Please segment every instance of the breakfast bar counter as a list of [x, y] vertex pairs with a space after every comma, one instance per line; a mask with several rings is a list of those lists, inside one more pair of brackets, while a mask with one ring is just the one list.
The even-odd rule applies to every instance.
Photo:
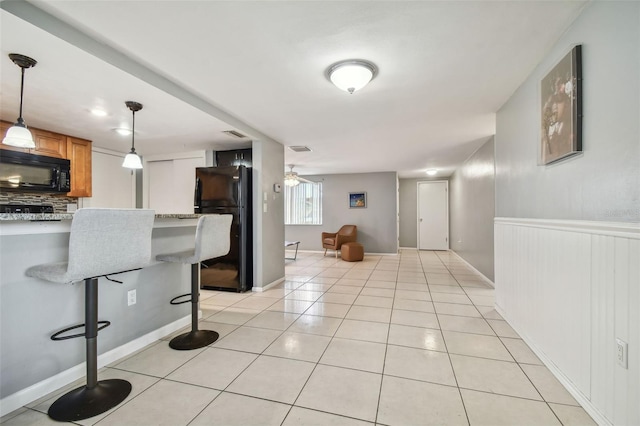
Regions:
[[[72, 213], [52, 214], [17, 214], [1, 213], [0, 218], [0, 395], [3, 403], [25, 405], [28, 399], [61, 386], [67, 382], [83, 376], [84, 348], [83, 339], [74, 339], [57, 342], [50, 340], [51, 333], [70, 325], [84, 322], [84, 286], [75, 284], [57, 284], [26, 276], [24, 271], [32, 265], [67, 261]], [[168, 301], [177, 295], [188, 293], [190, 286], [189, 266], [155, 261], [156, 254], [192, 249], [199, 214], [157, 214], [152, 235], [152, 259], [146, 268], [111, 276], [122, 283], [111, 282], [104, 278], [99, 279], [100, 319], [109, 319], [113, 324], [101, 332], [98, 348], [99, 366], [112, 362], [180, 328], [189, 324], [189, 307], [185, 305], [171, 306]], [[127, 292], [137, 290], [136, 304], [128, 305]]]

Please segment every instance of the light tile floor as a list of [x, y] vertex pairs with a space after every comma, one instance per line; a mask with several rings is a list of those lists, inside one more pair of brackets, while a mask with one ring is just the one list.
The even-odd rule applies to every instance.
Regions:
[[[404, 250], [397, 256], [365, 256], [364, 261], [352, 263], [314, 253], [300, 252], [296, 261], [286, 261], [286, 282], [264, 292], [239, 294], [202, 290], [201, 308], [203, 312], [201, 328], [217, 330], [222, 337], [209, 347], [192, 351], [173, 351], [167, 346], [171, 335], [101, 370], [100, 378], [122, 378], [131, 381], [134, 391], [124, 403], [103, 415], [79, 422], [84, 425], [364, 425], [368, 424], [391, 425], [591, 425], [596, 424], [493, 308], [494, 291], [453, 253]], [[45, 415], [49, 406], [60, 394], [78, 385], [82, 380], [3, 417], [0, 422], [7, 425], [37, 425], [56, 424]]]

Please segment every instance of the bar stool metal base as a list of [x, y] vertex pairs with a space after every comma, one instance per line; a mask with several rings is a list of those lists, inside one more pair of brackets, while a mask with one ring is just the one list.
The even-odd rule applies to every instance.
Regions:
[[219, 338], [219, 334], [217, 332], [209, 330], [196, 330], [185, 333], [174, 338], [169, 342], [169, 346], [173, 349], [180, 350], [190, 350], [204, 347], [214, 342]]
[[81, 420], [96, 416], [105, 412], [116, 406], [126, 399], [131, 392], [132, 386], [128, 381], [119, 379], [110, 379], [97, 382], [95, 387], [89, 388], [85, 385], [71, 391], [56, 400], [51, 406], [48, 411], [49, 416], [52, 420], [69, 422]]

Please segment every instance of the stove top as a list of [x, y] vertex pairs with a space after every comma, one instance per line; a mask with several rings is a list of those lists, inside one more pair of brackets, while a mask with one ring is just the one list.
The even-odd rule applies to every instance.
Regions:
[[42, 204], [38, 205], [33, 205], [23, 204], [12, 203], [8, 204], [0, 204], [0, 213], [54, 213], [53, 205], [46, 205]]

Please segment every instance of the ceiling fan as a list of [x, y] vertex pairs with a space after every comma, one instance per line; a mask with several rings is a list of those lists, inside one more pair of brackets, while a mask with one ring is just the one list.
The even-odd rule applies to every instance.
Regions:
[[294, 166], [295, 165], [292, 164], [288, 165], [290, 167], [290, 171], [285, 173], [284, 182], [286, 186], [295, 186], [302, 182], [305, 183], [313, 183], [313, 182], [301, 177], [295, 172], [293, 172], [293, 168]]

